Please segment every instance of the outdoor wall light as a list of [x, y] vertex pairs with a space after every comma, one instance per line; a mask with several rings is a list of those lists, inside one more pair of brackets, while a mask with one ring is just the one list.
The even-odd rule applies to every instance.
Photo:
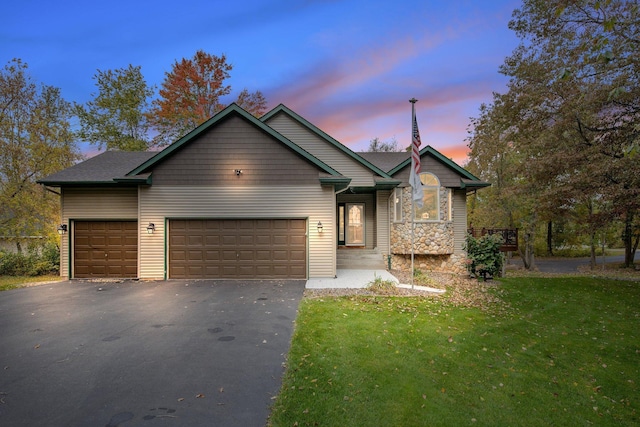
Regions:
[[234, 169], [234, 171], [237, 177], [238, 176], [242, 174], [242, 170], [240, 169]]
[[319, 221], [318, 220], [317, 229], [318, 233], [322, 233], [323, 231], [323, 226], [321, 222]]
[[150, 224], [146, 227], [148, 235], [149, 234], [153, 234], [155, 230], [155, 224], [153, 223], [148, 223]]
[[65, 224], [61, 224], [57, 227], [57, 231], [59, 235], [64, 235], [67, 231], [67, 225]]

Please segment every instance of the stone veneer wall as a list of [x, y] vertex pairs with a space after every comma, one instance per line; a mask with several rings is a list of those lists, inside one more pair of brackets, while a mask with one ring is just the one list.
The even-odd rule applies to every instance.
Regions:
[[[441, 187], [440, 192], [440, 221], [416, 222], [414, 229], [414, 268], [421, 270], [466, 274], [465, 253], [455, 251], [454, 236], [453, 207], [449, 207], [449, 189]], [[404, 187], [402, 193], [402, 200], [403, 218], [402, 222], [392, 222], [390, 239], [393, 269], [411, 270], [411, 215], [411, 187]], [[451, 220], [449, 218], [449, 209], [453, 212]]]

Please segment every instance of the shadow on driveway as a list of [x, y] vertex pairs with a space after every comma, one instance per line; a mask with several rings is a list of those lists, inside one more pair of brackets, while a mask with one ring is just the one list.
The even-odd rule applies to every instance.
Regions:
[[303, 293], [305, 281], [226, 281], [104, 282], [73, 281], [0, 292], [0, 426], [108, 426], [262, 426], [266, 424], [270, 405], [279, 390], [298, 305]]

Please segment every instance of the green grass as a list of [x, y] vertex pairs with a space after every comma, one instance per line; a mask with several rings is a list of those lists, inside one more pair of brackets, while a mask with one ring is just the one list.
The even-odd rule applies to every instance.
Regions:
[[579, 277], [533, 278], [504, 279], [495, 289], [504, 302], [501, 308], [485, 309], [456, 306], [445, 298], [433, 299], [410, 297], [352, 297], [308, 299], [302, 301], [281, 392], [274, 405], [270, 421], [272, 426], [493, 426], [584, 425], [640, 425], [640, 284], [636, 282]]
[[62, 277], [49, 275], [47, 276], [0, 276], [0, 291], [2, 291], [24, 287], [34, 283], [42, 282], [55, 281], [60, 281]]

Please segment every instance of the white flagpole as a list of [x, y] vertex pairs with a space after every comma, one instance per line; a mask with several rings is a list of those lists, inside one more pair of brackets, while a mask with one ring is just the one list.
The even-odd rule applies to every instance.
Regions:
[[[413, 188], [412, 186], [411, 197], [411, 257], [411, 269], [410, 273], [411, 279], [411, 285], [412, 291], [414, 288], [414, 250], [415, 228], [415, 214], [414, 201]], [[415, 104], [418, 100], [412, 97], [409, 101], [412, 105], [411, 128], [411, 146], [413, 151], [413, 138], [415, 114]], [[412, 167], [413, 165], [413, 159], [412, 161]], [[413, 173], [413, 167], [411, 172]]]

